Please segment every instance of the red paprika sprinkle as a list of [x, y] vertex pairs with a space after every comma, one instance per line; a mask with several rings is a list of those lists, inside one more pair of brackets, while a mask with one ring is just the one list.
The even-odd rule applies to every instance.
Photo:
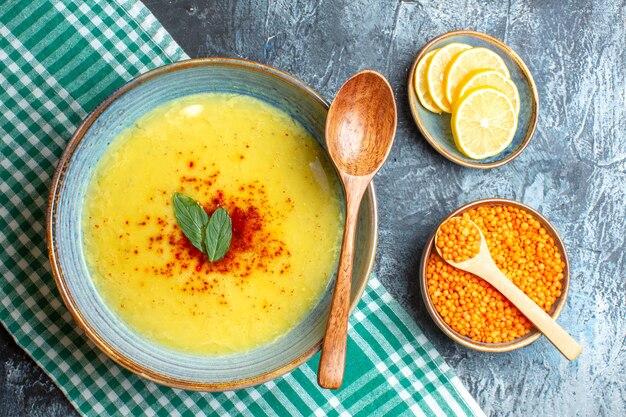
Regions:
[[[243, 285], [246, 279], [255, 271], [270, 273], [283, 274], [290, 269], [289, 259], [291, 255], [284, 242], [263, 226], [276, 215], [272, 211], [265, 193], [265, 187], [257, 182], [242, 184], [233, 195], [228, 194], [222, 189], [216, 189], [215, 184], [219, 171], [207, 176], [203, 174], [201, 178], [186, 176], [180, 179], [182, 184], [196, 183], [200, 196], [199, 201], [210, 216], [219, 207], [225, 208], [229, 213], [232, 223], [232, 236], [231, 245], [226, 255], [219, 262], [210, 262], [204, 253], [195, 248], [183, 234], [176, 222], [157, 217], [153, 221], [147, 216], [142, 217], [148, 221], [138, 224], [156, 226], [158, 232], [147, 239], [144, 250], [158, 255], [162, 263], [153, 265], [150, 269], [154, 274], [167, 278], [176, 278], [182, 275], [189, 277], [180, 286], [180, 290], [193, 294], [219, 291], [219, 279], [235, 279], [237, 285]], [[164, 257], [165, 249], [171, 248], [172, 257]]]

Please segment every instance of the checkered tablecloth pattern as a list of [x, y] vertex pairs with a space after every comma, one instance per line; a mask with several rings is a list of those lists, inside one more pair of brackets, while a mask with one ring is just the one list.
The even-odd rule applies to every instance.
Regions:
[[87, 415], [143, 415], [182, 416], [217, 415], [306, 415], [322, 416], [387, 415], [467, 416], [484, 415], [457, 378], [417, 327], [376, 278], [372, 278], [363, 298], [350, 321], [348, 353], [349, 359], [343, 389], [336, 391], [320, 390], [315, 382], [318, 356], [289, 374], [262, 385], [244, 390], [214, 394], [191, 392], [164, 387], [143, 379], [120, 367], [95, 347], [75, 324], [57, 292], [47, 258], [45, 236], [45, 213], [51, 176], [67, 141], [82, 118], [112, 91], [131, 78], [152, 68], [186, 58], [185, 54], [144, 6], [136, 0], [83, 1], [79, 0], [5, 0], [0, 5], [0, 134], [1, 138], [0, 205], [0, 320], [17, 341], [57, 384], [80, 413]]

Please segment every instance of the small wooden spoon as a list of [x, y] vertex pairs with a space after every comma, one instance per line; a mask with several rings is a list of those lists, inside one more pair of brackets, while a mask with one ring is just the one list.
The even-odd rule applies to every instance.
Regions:
[[346, 217], [342, 248], [333, 297], [324, 338], [318, 373], [318, 383], [322, 388], [338, 389], [341, 385], [344, 373], [353, 261], [354, 238], [358, 213], [362, 197], [373, 177], [383, 164], [391, 149], [397, 125], [396, 106], [392, 89], [385, 77], [375, 71], [365, 70], [351, 77], [340, 89], [330, 107], [326, 123], [326, 142], [329, 153], [338, 171], [345, 189], [346, 199]]
[[[582, 351], [582, 347], [553, 319], [509, 279], [504, 275], [495, 263], [489, 251], [485, 238], [480, 229], [475, 223], [470, 221], [479, 232], [481, 240], [478, 254], [472, 258], [458, 263], [444, 259], [439, 247], [435, 244], [436, 251], [446, 262], [454, 267], [471, 273], [483, 279], [493, 286], [528, 318], [568, 360], [572, 361], [578, 357]], [[439, 233], [441, 227], [445, 222], [438, 228], [436, 237]]]

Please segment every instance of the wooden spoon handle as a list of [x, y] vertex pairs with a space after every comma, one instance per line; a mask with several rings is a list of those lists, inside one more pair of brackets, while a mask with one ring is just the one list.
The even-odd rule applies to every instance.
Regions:
[[349, 194], [346, 210], [346, 221], [338, 271], [324, 339], [323, 343], [318, 372], [318, 383], [321, 387], [331, 389], [338, 389], [341, 385], [344, 373], [346, 353], [347, 335], [351, 289], [355, 232], [360, 202], [360, 198], [351, 201], [358, 200], [355, 204], [351, 204]]
[[486, 268], [484, 272], [494, 275], [501, 275], [498, 277], [493, 276], [488, 281], [499, 291], [529, 319], [550, 341], [570, 362], [578, 357], [582, 351], [582, 347], [551, 317], [520, 289], [503, 274], [495, 264], [490, 268]]

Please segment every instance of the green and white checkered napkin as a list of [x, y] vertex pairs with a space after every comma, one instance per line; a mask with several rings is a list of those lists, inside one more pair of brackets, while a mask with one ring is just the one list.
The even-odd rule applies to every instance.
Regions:
[[350, 322], [348, 354], [349, 360], [343, 388], [338, 391], [321, 390], [316, 383], [317, 357], [287, 375], [262, 385], [244, 390], [214, 394], [190, 392], [165, 387], [145, 380], [120, 367], [94, 346], [76, 325], [60, 299], [51, 274], [46, 251], [44, 215], [51, 176], [67, 141], [83, 117], [116, 88], [131, 78], [152, 68], [185, 58], [185, 54], [144, 6], [136, 1], [4, 0], [0, 6], [0, 126], [2, 165], [0, 173], [0, 242], [3, 249], [0, 255], [0, 320], [16, 340], [60, 387], [79, 412], [88, 415], [159, 415], [168, 416], [215, 415], [390, 415], [484, 415], [457, 378], [417, 327], [374, 277]]

